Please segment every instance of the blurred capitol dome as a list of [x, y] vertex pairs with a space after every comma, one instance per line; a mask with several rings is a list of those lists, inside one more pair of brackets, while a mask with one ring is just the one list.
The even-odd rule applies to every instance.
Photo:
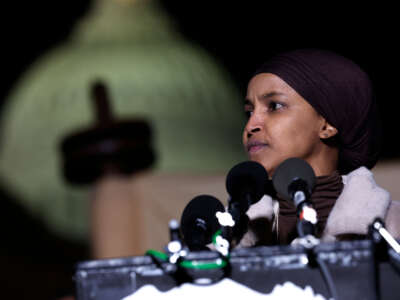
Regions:
[[33, 64], [14, 87], [4, 106], [1, 127], [0, 178], [3, 185], [33, 214], [45, 222], [51, 230], [67, 238], [86, 241], [88, 233], [88, 188], [71, 186], [63, 180], [59, 148], [61, 140], [68, 134], [93, 124], [95, 120], [90, 101], [90, 85], [97, 79], [103, 80], [109, 88], [111, 103], [116, 118], [127, 119], [143, 117], [149, 121], [154, 130], [154, 146], [157, 156], [154, 172], [187, 172], [191, 173], [214, 172], [227, 172], [231, 166], [244, 158], [241, 143], [241, 132], [244, 122], [240, 100], [237, 91], [223, 70], [205, 52], [184, 40], [175, 30], [174, 26], [156, 2], [148, 1], [96, 0], [90, 11], [76, 26], [67, 41], [46, 54]]

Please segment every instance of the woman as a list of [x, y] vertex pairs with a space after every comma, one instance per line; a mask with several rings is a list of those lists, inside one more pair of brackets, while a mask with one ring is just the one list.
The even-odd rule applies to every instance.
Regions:
[[[318, 213], [318, 221], [317, 235], [327, 241], [340, 240], [359, 237], [367, 234], [368, 226], [377, 216], [385, 220], [387, 229], [396, 237], [400, 237], [400, 222], [395, 219], [400, 212], [400, 204], [391, 200], [388, 192], [377, 186], [370, 171], [377, 161], [380, 147], [380, 129], [377, 110], [373, 95], [371, 82], [365, 72], [350, 60], [331, 52], [314, 49], [302, 49], [277, 55], [258, 69], [249, 82], [244, 108], [248, 118], [243, 134], [243, 143], [251, 160], [261, 163], [271, 176], [279, 164], [289, 157], [302, 158], [310, 164], [317, 177], [317, 183], [311, 196], [311, 200]], [[266, 195], [257, 203], [250, 207], [248, 214], [250, 219], [249, 230], [240, 242], [240, 246], [251, 246], [263, 244], [288, 244], [296, 238], [296, 212], [293, 205], [279, 198], [275, 200]]]

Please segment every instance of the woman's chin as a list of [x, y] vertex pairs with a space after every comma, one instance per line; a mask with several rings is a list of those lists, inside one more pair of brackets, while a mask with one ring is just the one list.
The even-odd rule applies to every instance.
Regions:
[[267, 172], [270, 178], [270, 175], [271, 177], [273, 170], [276, 169], [272, 167], [271, 164], [264, 161], [263, 160], [256, 157], [250, 157], [250, 160], [256, 162], [260, 164], [264, 167]]

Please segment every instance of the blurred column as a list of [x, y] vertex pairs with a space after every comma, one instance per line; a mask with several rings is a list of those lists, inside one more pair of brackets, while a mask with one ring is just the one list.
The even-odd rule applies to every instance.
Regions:
[[[173, 23], [154, 1], [96, 0], [90, 11], [78, 24], [67, 41], [45, 54], [29, 68], [14, 87], [4, 107], [1, 126], [0, 165], [0, 177], [4, 185], [17, 196], [29, 211], [43, 220], [52, 231], [68, 239], [84, 241], [92, 237], [94, 257], [103, 257], [141, 254], [147, 248], [159, 248], [168, 240], [167, 223], [171, 217], [179, 217], [186, 203], [199, 193], [213, 194], [225, 200], [224, 178], [231, 166], [245, 158], [241, 144], [241, 133], [244, 123], [240, 98], [229, 77], [214, 60], [201, 49], [183, 39], [176, 31]], [[153, 169], [143, 173], [122, 177], [116, 174], [101, 178], [94, 186], [82, 187], [70, 185], [63, 178], [59, 144], [66, 135], [92, 125], [95, 118], [90, 102], [90, 85], [97, 79], [103, 80], [108, 86], [115, 116], [122, 119], [145, 117], [153, 127], [157, 162]], [[90, 211], [93, 225], [91, 231], [89, 219]]]

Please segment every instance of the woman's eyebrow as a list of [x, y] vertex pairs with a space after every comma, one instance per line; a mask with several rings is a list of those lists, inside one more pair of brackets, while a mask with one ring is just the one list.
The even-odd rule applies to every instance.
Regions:
[[[263, 94], [260, 98], [263, 98], [261, 99], [266, 100], [273, 97], [278, 96], [287, 96], [285, 95], [287, 94], [275, 91], [274, 91]], [[245, 105], [253, 105], [253, 103], [250, 99], [246, 98], [245, 97], [244, 104]]]
[[286, 96], [285, 94], [280, 92], [274, 91], [270, 92], [262, 95], [262, 97], [260, 98], [266, 99], [276, 96]]

